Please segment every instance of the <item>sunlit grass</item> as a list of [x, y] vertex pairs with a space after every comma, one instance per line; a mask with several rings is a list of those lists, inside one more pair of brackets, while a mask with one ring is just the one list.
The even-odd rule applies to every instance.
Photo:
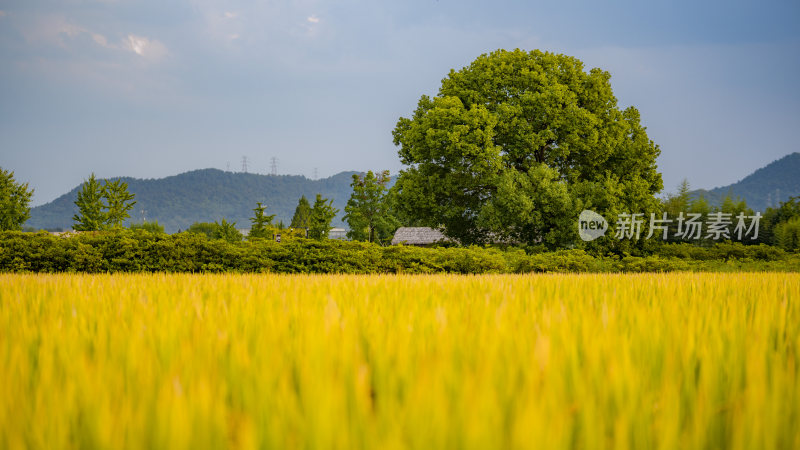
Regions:
[[498, 448], [800, 448], [800, 378], [797, 365], [800, 346], [800, 274], [650, 274], [644, 275], [438, 276], [136, 275], [0, 275], [0, 448]]

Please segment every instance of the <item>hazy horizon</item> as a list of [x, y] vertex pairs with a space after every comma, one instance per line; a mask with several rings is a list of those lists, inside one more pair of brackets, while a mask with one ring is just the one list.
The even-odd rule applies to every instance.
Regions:
[[235, 0], [221, 4], [203, 0], [165, 2], [124, 0], [0, 1], [0, 147], [0, 164], [35, 189], [32, 205], [42, 205], [69, 191], [94, 172], [100, 177], [160, 178], [203, 168], [241, 171], [242, 156], [248, 157], [248, 172], [270, 174], [272, 156], [278, 159], [278, 173], [324, 178], [343, 171], [390, 170], [396, 174], [401, 168], [391, 134], [398, 117], [411, 115], [421, 94], [434, 95], [450, 69], [460, 69], [481, 54], [500, 48], [538, 49], [575, 56], [587, 66], [607, 70], [620, 107], [637, 106], [650, 136], [662, 149], [658, 163], [668, 192], [686, 177], [694, 188], [711, 188], [731, 184], [775, 160], [796, 151], [800, 133], [800, 88], [794, 78], [800, 66], [800, 5], [788, 2], [737, 2], [642, 4], [636, 2], [533, 4], [514, 0], [488, 3], [423, 0], [392, 4], [348, 0], [334, 4], [318, 1], [256, 3]]

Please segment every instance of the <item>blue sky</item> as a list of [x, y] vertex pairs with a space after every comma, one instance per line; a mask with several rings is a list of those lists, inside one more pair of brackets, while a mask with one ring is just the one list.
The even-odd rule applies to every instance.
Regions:
[[650, 136], [663, 150], [658, 162], [668, 191], [686, 176], [693, 186], [709, 188], [734, 182], [761, 166], [800, 148], [800, 2], [611, 2], [565, 1], [558, 2], [419, 0], [396, 2], [343, 0], [339, 1], [80, 0], [0, 2], [0, 164], [35, 188], [34, 205], [50, 201], [95, 172], [99, 177], [124, 176], [156, 178], [205, 167], [241, 169], [241, 157], [247, 155], [250, 172], [269, 173], [271, 157], [277, 157], [279, 173], [328, 176], [343, 170], [402, 169], [390, 134], [399, 116], [410, 116], [421, 94], [434, 95], [450, 68], [462, 68], [480, 54], [499, 48], [541, 49], [571, 55], [610, 72], [620, 107], [637, 106]]

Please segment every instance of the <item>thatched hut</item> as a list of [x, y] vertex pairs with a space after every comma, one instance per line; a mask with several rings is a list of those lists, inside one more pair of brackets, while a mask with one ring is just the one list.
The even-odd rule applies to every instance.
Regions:
[[401, 227], [397, 229], [391, 242], [392, 245], [404, 244], [405, 245], [426, 246], [444, 242], [452, 242], [451, 238], [448, 238], [439, 230], [427, 227]]

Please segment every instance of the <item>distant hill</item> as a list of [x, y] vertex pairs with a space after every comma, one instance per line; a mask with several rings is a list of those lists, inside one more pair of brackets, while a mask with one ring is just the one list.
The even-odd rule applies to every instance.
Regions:
[[764, 167], [759, 169], [736, 183], [708, 190], [696, 190], [691, 192], [693, 196], [703, 195], [711, 204], [720, 204], [726, 195], [731, 194], [733, 198], [740, 197], [746, 200], [748, 206], [755, 211], [765, 211], [767, 207], [774, 207], [791, 197], [800, 195], [800, 153], [795, 152], [771, 163]]
[[[288, 227], [300, 196], [305, 194], [312, 206], [317, 193], [333, 200], [333, 205], [340, 210], [333, 226], [344, 226], [341, 218], [344, 214], [344, 207], [351, 194], [350, 185], [354, 172], [342, 172], [331, 177], [313, 181], [303, 176], [281, 175], [277, 176], [227, 172], [215, 169], [202, 169], [160, 179], [140, 179], [124, 177], [120, 178], [127, 183], [137, 202], [131, 215], [131, 221], [141, 222], [143, 215], [149, 221], [158, 221], [169, 232], [184, 230], [195, 222], [208, 222], [219, 221], [223, 218], [236, 222], [238, 228], [249, 229], [253, 209], [258, 201], [266, 205], [268, 214], [276, 214], [275, 223], [281, 219]], [[72, 217], [78, 211], [74, 204], [80, 185], [69, 192], [49, 203], [31, 209], [31, 217], [24, 225], [35, 229], [52, 228], [72, 229]]]

